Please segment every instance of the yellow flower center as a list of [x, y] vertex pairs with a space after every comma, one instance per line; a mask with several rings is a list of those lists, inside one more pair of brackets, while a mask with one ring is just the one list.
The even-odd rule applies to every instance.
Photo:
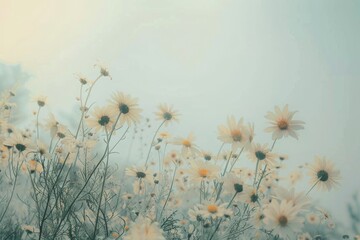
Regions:
[[188, 139], [184, 139], [182, 142], [182, 145], [186, 147], [191, 147], [191, 143]]
[[208, 176], [209, 172], [209, 170], [207, 169], [199, 169], [198, 172], [199, 175], [204, 178]]
[[233, 140], [233, 141], [238, 142], [240, 142], [242, 139], [241, 131], [238, 129], [235, 129], [231, 130], [231, 136]]
[[287, 130], [288, 128], [288, 121], [285, 119], [280, 119], [277, 123], [279, 129], [282, 130]]
[[211, 204], [207, 206], [207, 208], [208, 212], [212, 213], [216, 213], [218, 210], [218, 209], [217, 205], [213, 204]]

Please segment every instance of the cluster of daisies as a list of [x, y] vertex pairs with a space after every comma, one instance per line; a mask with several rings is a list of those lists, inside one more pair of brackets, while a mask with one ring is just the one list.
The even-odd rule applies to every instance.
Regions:
[[[125, 151], [122, 144], [132, 132], [128, 130], [134, 128], [134, 136], [141, 123], [141, 111], [137, 99], [120, 92], [115, 92], [106, 106], [92, 106], [90, 95], [99, 79], [110, 77], [108, 70], [100, 65], [100, 74], [94, 81], [80, 75], [79, 118], [75, 126], [69, 127], [51, 114], [44, 122], [41, 114], [47, 106], [47, 100], [44, 96], [36, 99], [37, 108], [32, 126], [23, 130], [12, 124], [12, 114], [15, 108], [12, 100], [17, 94], [7, 90], [1, 95], [0, 108], [0, 184], [3, 190], [0, 199], [0, 238], [6, 235], [7, 239], [137, 239], [141, 240], [184, 239], [332, 239], [335, 224], [329, 213], [313, 204], [309, 193], [314, 189], [329, 191], [339, 183], [340, 174], [331, 161], [324, 157], [318, 157], [310, 164], [303, 164], [286, 178], [279, 176], [289, 156], [274, 152], [274, 146], [287, 137], [299, 138], [297, 131], [304, 128], [304, 122], [294, 119], [295, 112], [289, 110], [287, 105], [282, 109], [277, 107], [266, 115], [270, 125], [265, 131], [272, 134], [271, 144], [256, 142], [254, 126], [232, 116], [228, 117], [226, 123], [218, 127], [218, 140], [221, 146], [212, 152], [203, 150], [196, 144], [194, 135], [173, 138], [165, 129], [169, 124], [179, 119], [179, 113], [167, 104], [160, 105], [156, 114], [158, 126], [151, 136], [142, 158], [136, 159], [136, 165], [130, 166], [119, 165], [115, 162]], [[303, 191], [296, 191], [294, 186], [303, 176], [305, 171], [309, 176], [310, 186]], [[244, 165], [245, 161], [252, 162], [252, 167]]]

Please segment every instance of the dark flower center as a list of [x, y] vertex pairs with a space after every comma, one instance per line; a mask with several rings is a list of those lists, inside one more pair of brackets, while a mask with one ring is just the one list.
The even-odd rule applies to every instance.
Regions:
[[16, 149], [21, 152], [23, 152], [26, 148], [27, 147], [23, 144], [18, 143], [18, 144], [15, 145]]
[[211, 155], [205, 155], [204, 158], [206, 161], [210, 161], [211, 159]]
[[57, 135], [59, 138], [64, 138], [65, 136], [66, 135], [60, 132], [58, 132]]
[[243, 190], [243, 185], [241, 184], [235, 183], [234, 186], [235, 191], [238, 193], [242, 192]]
[[251, 194], [250, 200], [251, 198], [251, 202], [253, 202], [253, 203], [258, 201], [258, 195], [257, 194], [253, 194], [252, 196]]
[[38, 100], [37, 102], [38, 106], [42, 107], [45, 106], [45, 102], [41, 100]]
[[147, 175], [143, 172], [137, 172], [136, 175], [138, 178], [145, 178], [146, 176]]
[[172, 119], [172, 117], [173, 117], [171, 113], [167, 112], [166, 112], [164, 113], [163, 114], [163, 118], [168, 121]]
[[110, 119], [108, 116], [102, 116], [98, 121], [98, 122], [101, 126], [105, 126], [109, 123]]
[[260, 160], [264, 160], [266, 158], [266, 154], [264, 152], [260, 151], [256, 151], [255, 154], [257, 159]]
[[278, 220], [280, 225], [280, 226], [285, 227], [287, 225], [288, 221], [287, 217], [285, 216], [280, 216]]
[[328, 180], [329, 177], [328, 172], [325, 171], [325, 170], [321, 170], [317, 172], [317, 176], [320, 181], [324, 181], [324, 182]]
[[129, 111], [129, 106], [125, 104], [121, 103], [119, 107], [120, 112], [124, 114], [127, 114]]
[[288, 128], [288, 122], [286, 120], [282, 119], [283, 120], [278, 121], [278, 128], [281, 130], [287, 130]]
[[240, 130], [238, 129], [233, 129], [231, 132], [231, 136], [234, 142], [241, 142], [242, 140], [242, 135]]

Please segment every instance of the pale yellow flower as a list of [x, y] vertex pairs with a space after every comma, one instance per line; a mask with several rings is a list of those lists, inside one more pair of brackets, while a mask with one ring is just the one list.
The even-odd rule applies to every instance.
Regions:
[[295, 131], [299, 130], [304, 129], [304, 122], [302, 121], [297, 120], [293, 120], [293, 117], [296, 112], [297, 111], [291, 112], [288, 109], [288, 105], [286, 105], [282, 110], [277, 106], [275, 106], [275, 112], [268, 112], [266, 116], [265, 117], [271, 121], [270, 123], [272, 126], [265, 129], [265, 131], [273, 133], [272, 137], [274, 140], [289, 136], [289, 135], [295, 138], [296, 139], [298, 139], [298, 135]]
[[173, 110], [172, 106], [168, 106], [167, 104], [160, 104], [158, 108], [159, 108], [159, 111], [155, 113], [157, 117], [158, 120], [160, 120], [164, 121], [165, 126], [172, 121], [177, 121], [178, 123], [178, 119], [179, 113], [178, 115], [177, 111]]
[[311, 181], [310, 181], [312, 185], [316, 184], [316, 187], [321, 190], [326, 190], [330, 191], [334, 186], [338, 185], [340, 179], [341, 179], [340, 175], [340, 171], [335, 169], [335, 167], [333, 163], [325, 158], [326, 157], [316, 157], [314, 162], [313, 164], [309, 166], [309, 176], [311, 177]]
[[227, 125], [222, 125], [218, 127], [218, 139], [225, 143], [229, 143], [232, 144], [232, 149], [235, 150], [244, 146], [249, 140], [249, 134], [248, 129], [244, 126], [243, 119], [238, 120], [237, 122], [235, 118], [236, 117], [232, 116], [227, 118]]
[[139, 122], [140, 118], [140, 112], [142, 111], [138, 106], [138, 100], [130, 96], [120, 92], [115, 92], [112, 98], [112, 106], [115, 112], [120, 115], [119, 123], [122, 125], [122, 124], [126, 123], [130, 126], [132, 123], [136, 123]]

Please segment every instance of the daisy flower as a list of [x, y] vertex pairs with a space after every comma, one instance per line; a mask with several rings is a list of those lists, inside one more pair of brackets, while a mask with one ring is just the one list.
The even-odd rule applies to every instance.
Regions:
[[204, 160], [209, 161], [216, 158], [216, 156], [214, 156], [211, 152], [207, 151], [202, 151], [201, 154], [202, 152], [202, 156]]
[[233, 173], [229, 173], [224, 179], [224, 182], [223, 186], [224, 192], [233, 195], [242, 193], [244, 190], [244, 183], [242, 179], [238, 177], [234, 174]]
[[328, 160], [324, 157], [317, 157], [316, 156], [315, 161], [312, 165], [309, 166], [309, 175], [311, 178], [311, 183], [312, 185], [316, 185], [317, 188], [321, 190], [326, 190], [330, 191], [334, 186], [338, 185], [338, 183], [340, 179], [340, 174], [339, 170], [335, 170], [334, 164], [330, 161]]
[[92, 113], [92, 117], [86, 119], [86, 121], [89, 127], [94, 129], [97, 132], [106, 129], [107, 132], [110, 132], [113, 126], [114, 122], [114, 114], [115, 116], [113, 109], [109, 107], [105, 107], [101, 108], [99, 107], [95, 107]]
[[188, 171], [189, 177], [193, 182], [209, 181], [215, 179], [219, 177], [220, 170], [218, 166], [211, 164], [210, 163], [197, 160], [193, 160], [195, 161], [190, 162], [191, 167]]
[[293, 237], [294, 233], [300, 232], [302, 228], [303, 224], [302, 218], [298, 217], [298, 208], [293, 207], [292, 203], [284, 200], [280, 202], [274, 200], [265, 208], [264, 213], [265, 217], [264, 222], [269, 230], [272, 230], [272, 234], [278, 235], [285, 240], [286, 239], [294, 239]]
[[306, 215], [306, 219], [308, 223], [315, 225], [320, 223], [321, 221], [320, 216], [315, 213], [309, 213]]
[[228, 203], [224, 203], [220, 204], [219, 202], [214, 203], [210, 202], [209, 202], [199, 205], [199, 210], [203, 218], [210, 218], [214, 219], [229, 216], [233, 213], [232, 212], [229, 208], [228, 210], [227, 207]]
[[269, 148], [268, 149], [267, 144], [262, 145], [260, 144], [252, 144], [252, 145], [248, 154], [249, 158], [256, 162], [259, 161], [259, 166], [263, 166], [261, 165], [266, 164], [272, 166], [273, 166], [276, 164], [275, 160], [277, 155], [271, 152]]
[[129, 230], [124, 238], [124, 240], [140, 239], [153, 240], [165, 240], [162, 229], [159, 226], [157, 222], [153, 222], [148, 218], [144, 218], [146, 217], [139, 216], [133, 224], [131, 224]]
[[181, 154], [183, 157], [193, 157], [197, 155], [200, 155], [201, 153], [200, 151], [194, 143], [195, 138], [193, 134], [191, 133], [190, 133], [187, 138], [175, 138], [171, 143], [175, 145], [182, 145]]
[[40, 95], [34, 98], [34, 99], [38, 106], [40, 107], [44, 107], [46, 105], [47, 101], [47, 97], [45, 96]]
[[168, 132], [161, 132], [157, 135], [157, 139], [159, 143], [160, 142], [164, 140], [169, 139], [171, 136], [172, 135]]
[[10, 146], [12, 147], [20, 153], [25, 155], [30, 151], [31, 151], [32, 146], [30, 140], [23, 135], [23, 134], [18, 133], [11, 136], [11, 137], [5, 140], [3, 144], [6, 146]]
[[295, 193], [295, 189], [293, 188], [292, 188], [289, 190], [279, 186], [275, 189], [273, 196], [274, 198], [279, 200], [282, 201], [284, 200], [285, 201], [292, 203], [293, 207], [297, 208], [299, 210], [306, 210], [307, 208], [310, 204], [310, 200], [304, 192]]
[[229, 143], [232, 144], [232, 149], [235, 150], [242, 147], [247, 143], [249, 139], [249, 135], [248, 130], [244, 125], [243, 123], [243, 119], [236, 121], [235, 117], [233, 116], [227, 118], [227, 126], [223, 125], [219, 126], [218, 129], [218, 139], [225, 143]]
[[244, 185], [244, 194], [240, 195], [239, 200], [241, 202], [247, 203], [248, 204], [252, 207], [258, 206], [260, 201], [260, 188], [258, 192], [257, 189], [249, 185]]
[[138, 167], [134, 166], [130, 168], [126, 168], [125, 173], [128, 177], [129, 176], [135, 177], [140, 180], [145, 180], [149, 182], [153, 181], [152, 180], [152, 172], [150, 170], [146, 170], [146, 169], [142, 167]]
[[115, 112], [121, 114], [119, 120], [120, 124], [124, 124], [126, 122], [129, 126], [133, 123], [137, 123], [140, 119], [140, 114], [141, 110], [138, 106], [137, 99], [133, 98], [129, 95], [124, 95], [126, 94], [119, 92], [115, 92], [112, 98], [112, 104]]
[[36, 173], [34, 172], [41, 173], [43, 172], [43, 168], [42, 164], [37, 161], [33, 159], [27, 162], [26, 167], [24, 164], [22, 167], [26, 168], [22, 170], [28, 171], [27, 170], [31, 171], [29, 172], [31, 173]]
[[167, 104], [160, 104], [158, 108], [159, 108], [159, 111], [155, 113], [157, 117], [158, 120], [163, 120], [166, 127], [171, 121], [177, 121], [178, 123], [178, 118], [179, 114], [174, 109], [173, 111], [172, 106], [168, 106]]
[[307, 233], [301, 233], [299, 236], [298, 234], [297, 240], [312, 240], [313, 239], [310, 234], [306, 232]]
[[288, 104], [283, 108], [282, 112], [278, 106], [275, 106], [275, 112], [268, 112], [266, 116], [265, 117], [271, 121], [270, 123], [272, 126], [265, 129], [266, 132], [273, 132], [272, 136], [273, 140], [280, 139], [283, 137], [286, 137], [290, 135], [296, 139], [298, 139], [298, 134], [294, 131], [304, 129], [304, 125], [303, 127], [304, 122], [302, 121], [297, 120], [293, 120], [293, 117], [296, 112], [297, 111], [291, 112], [289, 112], [288, 108]]
[[200, 210], [199, 206], [194, 206], [194, 208], [193, 208], [188, 211], [188, 215], [189, 215], [191, 221], [200, 221], [204, 218], [202, 216], [203, 212]]
[[263, 219], [264, 221], [265, 216], [262, 208], [258, 208], [254, 211], [256, 212], [251, 216], [251, 220], [250, 220], [252, 224], [256, 229], [260, 229], [263, 228], [264, 224]]

